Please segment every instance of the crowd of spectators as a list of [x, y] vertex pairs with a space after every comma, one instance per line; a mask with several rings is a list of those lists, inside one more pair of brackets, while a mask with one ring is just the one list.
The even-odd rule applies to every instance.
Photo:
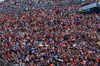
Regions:
[[[74, 12], [73, 11], [73, 10], [77, 10], [80, 6], [81, 5], [74, 5], [76, 4], [68, 6], [66, 5], [60, 5], [51, 7], [47, 7], [34, 10], [23, 11], [19, 11], [7, 13], [0, 13], [0, 58], [4, 60], [6, 60], [10, 63], [15, 65], [30, 66], [58, 66], [56, 65], [63, 66], [87, 66], [100, 66], [100, 48], [97, 44], [96, 42], [100, 40], [100, 33], [98, 30], [99, 27], [100, 29], [100, 20], [97, 18], [100, 17], [100, 14], [85, 14]], [[14, 1], [18, 2], [18, 0], [13, 0], [12, 4], [16, 2]], [[33, 3], [30, 0], [29, 1], [29, 3]]]
[[[51, 4], [58, 3], [62, 1], [66, 1], [64, 0], [6, 0], [2, 2], [0, 8], [3, 9], [9, 9], [18, 8], [22, 8], [34, 6], [37, 6], [41, 4]], [[70, 1], [72, 0], [68, 0]]]

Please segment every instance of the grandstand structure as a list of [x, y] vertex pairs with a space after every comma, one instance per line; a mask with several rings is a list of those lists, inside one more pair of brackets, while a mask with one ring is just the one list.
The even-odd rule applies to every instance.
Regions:
[[87, 13], [100, 13], [100, 2], [94, 2], [92, 3], [88, 3], [82, 7], [79, 8], [79, 11], [83, 11], [84, 12], [85, 11]]
[[[43, 2], [43, 4], [39, 4], [35, 5], [33, 4], [30, 6], [26, 6], [19, 8], [15, 8], [9, 7], [11, 8], [3, 8], [1, 7], [2, 5], [1, 3], [0, 7], [0, 12], [2, 13], [16, 11], [22, 11], [27, 9], [25, 8], [31, 9], [35, 7], [36, 8], [46, 7], [51, 6], [63, 4], [71, 5], [72, 4], [84, 4], [88, 2], [95, 2], [93, 1], [98, 2], [100, 2], [100, 0], [76, 0], [78, 1], [74, 0], [69, 0], [71, 1], [65, 0], [60, 0], [60, 2], [58, 3], [52, 4], [48, 3], [44, 4]], [[7, 1], [9, 0], [4, 0]], [[50, 0], [52, 1], [54, 0]], [[45, 0], [43, 0], [43, 1], [44, 1]]]

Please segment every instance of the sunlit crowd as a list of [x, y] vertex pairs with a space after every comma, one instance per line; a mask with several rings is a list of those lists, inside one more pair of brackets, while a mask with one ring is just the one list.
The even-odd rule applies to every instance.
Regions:
[[[73, 10], [76, 10], [80, 7], [80, 5], [76, 5], [74, 4], [69, 6], [67, 5], [60, 5], [51, 7], [47, 7], [33, 10], [23, 11], [19, 11], [7, 13], [0, 13], [0, 58], [4, 60], [7, 60], [8, 62], [17, 66], [21, 65], [24, 66], [58, 66], [56, 65], [63, 66], [100, 66], [100, 48], [97, 44], [96, 42], [100, 40], [100, 33], [98, 30], [99, 27], [100, 29], [100, 20], [97, 18], [100, 17], [100, 14], [95, 14], [97, 13], [91, 14], [84, 14], [75, 12], [75, 11], [73, 13]], [[11, 0], [12, 4], [16, 3], [14, 2], [20, 3], [20, 1], [25, 1], [23, 0]], [[33, 0], [27, 0], [29, 2], [26, 2], [31, 4]], [[56, 0], [53, 1], [56, 2]]]

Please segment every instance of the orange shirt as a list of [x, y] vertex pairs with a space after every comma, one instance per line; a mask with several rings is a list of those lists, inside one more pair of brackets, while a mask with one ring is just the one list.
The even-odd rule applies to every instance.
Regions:
[[8, 54], [8, 58], [12, 57], [11, 56], [11, 54]]

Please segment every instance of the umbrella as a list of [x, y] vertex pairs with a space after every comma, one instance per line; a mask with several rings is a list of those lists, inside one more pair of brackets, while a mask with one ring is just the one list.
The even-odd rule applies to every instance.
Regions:
[[51, 66], [53, 66], [53, 64], [48, 65]]
[[100, 47], [100, 41], [99, 41], [97, 43]]
[[41, 44], [38, 45], [41, 47], [43, 47], [43, 45]]
[[72, 41], [75, 41], [75, 39], [72, 39]]
[[58, 61], [63, 62], [65, 60], [59, 59], [58, 60]]
[[75, 47], [77, 45], [75, 44], [72, 46]]

